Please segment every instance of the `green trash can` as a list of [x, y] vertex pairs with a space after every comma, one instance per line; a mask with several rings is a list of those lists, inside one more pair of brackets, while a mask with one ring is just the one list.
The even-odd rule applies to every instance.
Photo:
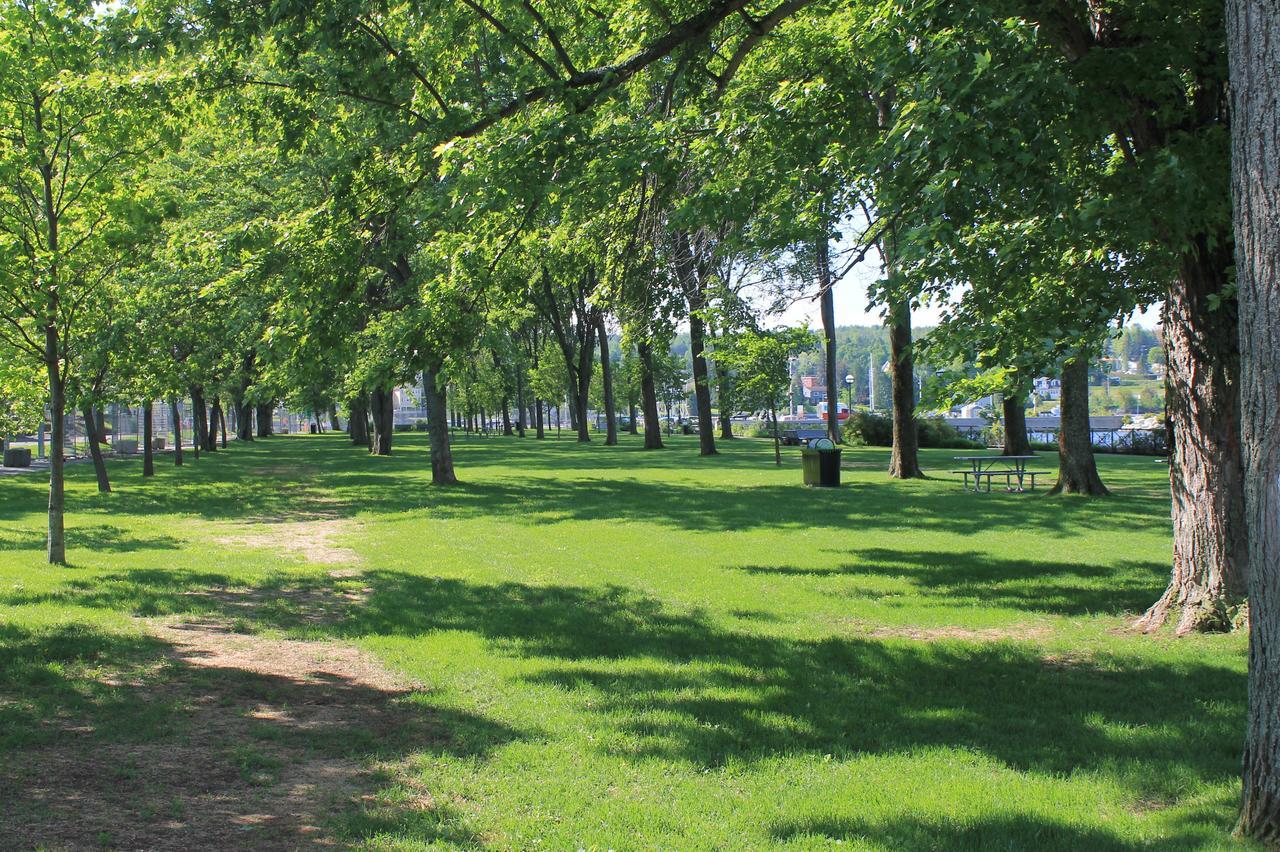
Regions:
[[828, 438], [818, 438], [801, 449], [803, 474], [803, 481], [806, 486], [827, 487], [840, 487], [840, 465], [842, 450]]

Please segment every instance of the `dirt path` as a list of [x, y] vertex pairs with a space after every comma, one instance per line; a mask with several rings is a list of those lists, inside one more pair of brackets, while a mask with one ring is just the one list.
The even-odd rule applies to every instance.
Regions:
[[138, 742], [107, 741], [89, 726], [70, 724], [50, 744], [19, 752], [0, 774], [0, 848], [223, 850], [234, 849], [277, 850], [341, 845], [335, 834], [335, 817], [357, 806], [377, 785], [376, 771], [416, 742], [422, 744], [440, 734], [403, 699], [417, 687], [356, 648], [338, 643], [273, 639], [235, 633], [217, 622], [190, 621], [171, 623], [146, 622], [146, 630], [167, 644], [168, 652], [151, 674], [113, 684], [143, 712], [169, 713], [157, 736]]

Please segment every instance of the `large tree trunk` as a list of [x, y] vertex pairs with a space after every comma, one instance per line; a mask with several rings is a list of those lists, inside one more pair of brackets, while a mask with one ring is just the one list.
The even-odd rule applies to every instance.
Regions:
[[256, 407], [256, 419], [257, 437], [262, 438], [271, 437], [274, 433], [273, 415], [274, 409], [274, 402], [259, 403]]
[[219, 406], [218, 415], [218, 419], [221, 431], [221, 445], [223, 449], [226, 449], [228, 445], [228, 437], [226, 411]]
[[174, 452], [175, 466], [182, 466], [184, 461], [183, 456], [181, 414], [177, 396], [173, 394], [169, 401], [173, 429], [174, 443]]
[[701, 456], [716, 455], [714, 430], [715, 426], [712, 414], [708, 364], [704, 352], [704, 338], [705, 326], [700, 314], [702, 308], [701, 301], [696, 311], [691, 301], [690, 326], [691, 353], [693, 364], [693, 379], [695, 388], [695, 401], [698, 419], [698, 430]]
[[600, 357], [602, 368], [603, 401], [606, 417], [606, 445], [618, 445], [617, 422], [613, 382], [613, 375], [606, 327], [603, 314], [599, 314], [597, 318], [597, 334], [599, 338]]
[[143, 434], [142, 438], [144, 455], [143, 460], [143, 477], [154, 476], [153, 430], [152, 421], [153, 406], [151, 399], [143, 403]]
[[56, 327], [52, 321], [46, 325], [45, 364], [49, 382], [50, 395], [51, 441], [49, 452], [50, 470], [48, 512], [47, 560], [49, 564], [66, 564], [65, 541], [65, 481], [64, 456], [66, 399]]
[[824, 365], [827, 402], [827, 434], [833, 442], [841, 442], [837, 412], [839, 383], [836, 374], [836, 331], [834, 309], [834, 283], [831, 279], [829, 245], [825, 236], [815, 244], [819, 292], [820, 310], [823, 333]]
[[577, 441], [582, 442], [590, 442], [588, 413], [590, 398], [590, 383], [592, 375], [595, 350], [594, 324], [582, 342], [578, 356], [576, 377], [571, 377], [571, 389], [570, 402], [573, 424], [577, 432]]
[[1227, 0], [1228, 40], [1232, 87], [1233, 178], [1241, 361], [1241, 435], [1244, 475], [1244, 497], [1248, 544], [1245, 563], [1250, 629], [1248, 714], [1243, 764], [1243, 797], [1238, 831], [1272, 848], [1280, 847], [1280, 432], [1280, 299], [1280, 122], [1275, 111], [1280, 98], [1280, 7], [1272, 0]]
[[425, 370], [424, 385], [428, 407], [428, 423], [433, 484], [448, 485], [457, 483], [452, 460], [445, 393], [439, 386], [439, 374], [443, 364], [428, 364]]
[[339, 431], [341, 427], [337, 411], [337, 407], [336, 404], [331, 403], [328, 408], [328, 416], [330, 427], [332, 431]]
[[890, 362], [892, 393], [892, 447], [889, 471], [891, 478], [923, 478], [923, 473], [919, 465], [918, 450], [918, 435], [915, 417], [915, 385], [910, 303], [902, 299], [891, 307], [889, 316]]
[[715, 426], [711, 411], [711, 400], [708, 365], [705, 355], [705, 322], [702, 311], [706, 308], [706, 295], [692, 247], [687, 234], [678, 231], [673, 234], [673, 243], [676, 254], [676, 272], [686, 299], [689, 318], [690, 346], [700, 449], [700, 455], [716, 455], [714, 431]]
[[394, 392], [386, 389], [375, 389], [370, 395], [370, 409], [372, 414], [373, 432], [370, 448], [371, 455], [391, 455], [394, 411]]
[[197, 445], [196, 454], [198, 459], [199, 451], [208, 449], [209, 440], [209, 430], [206, 405], [202, 386], [194, 385], [189, 388], [189, 392], [192, 404], [193, 424], [193, 443]]
[[205, 449], [210, 452], [215, 452], [218, 448], [218, 432], [219, 424], [222, 414], [220, 399], [216, 394], [212, 399], [209, 411], [209, 419], [207, 440]]
[[1229, 233], [1211, 250], [1205, 240], [1181, 259], [1179, 277], [1167, 295], [1164, 327], [1170, 395], [1168, 404], [1173, 433], [1170, 462], [1174, 535], [1172, 574], [1169, 588], [1136, 625], [1142, 630], [1153, 631], [1175, 616], [1179, 635], [1195, 630], [1230, 630], [1234, 611], [1246, 598], [1247, 539], [1244, 516], [1243, 464], [1239, 439], [1239, 329], [1236, 314], [1229, 304], [1215, 309], [1212, 297], [1221, 296], [1227, 288], [1232, 245]]
[[1005, 393], [1003, 400], [1004, 438], [1003, 455], [1012, 456], [1033, 454], [1031, 448], [1027, 432], [1025, 410], [1025, 399], [1020, 393]]
[[368, 426], [367, 403], [363, 395], [359, 395], [349, 404], [348, 413], [348, 431], [353, 445], [366, 447], [371, 449], [371, 444]]
[[641, 363], [642, 406], [645, 420], [644, 431], [644, 449], [663, 449], [661, 430], [661, 417], [659, 410], [654, 376], [653, 355], [651, 344], [645, 340], [637, 344], [637, 353]]
[[1089, 417], [1088, 384], [1088, 358], [1082, 353], [1063, 365], [1061, 383], [1061, 412], [1059, 434], [1059, 479], [1049, 493], [1076, 493], [1093, 496], [1103, 496], [1109, 493], [1098, 475], [1093, 451]]
[[102, 450], [102, 435], [99, 429], [92, 403], [87, 400], [82, 404], [82, 410], [85, 420], [85, 425], [90, 453], [94, 467], [99, 493], [111, 493], [111, 488]]
[[254, 440], [254, 406], [242, 397], [237, 404], [238, 409], [237, 422], [237, 439], [242, 442], [250, 442]]

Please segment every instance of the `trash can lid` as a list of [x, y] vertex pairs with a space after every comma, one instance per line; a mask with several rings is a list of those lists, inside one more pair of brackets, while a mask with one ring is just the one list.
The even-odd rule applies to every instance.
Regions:
[[829, 451], [835, 449], [835, 444], [829, 437], [823, 437], [814, 440], [809, 444], [812, 449]]

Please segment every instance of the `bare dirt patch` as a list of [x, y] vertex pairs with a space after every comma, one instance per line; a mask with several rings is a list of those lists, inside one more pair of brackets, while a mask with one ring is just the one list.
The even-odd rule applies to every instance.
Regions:
[[351, 533], [358, 528], [357, 522], [348, 519], [318, 518], [256, 523], [249, 525], [237, 525], [235, 533], [215, 537], [217, 544], [273, 550], [286, 555], [299, 557], [315, 564], [351, 564], [360, 562], [360, 556], [353, 550], [336, 543], [339, 538]]
[[148, 624], [149, 630], [168, 645], [168, 654], [136, 678], [120, 678], [117, 689], [143, 713], [157, 712], [164, 721], [152, 735], [130, 742], [108, 741], [89, 725], [67, 723], [51, 743], [19, 751], [0, 770], [0, 848], [192, 850], [279, 850], [342, 845], [334, 830], [334, 817], [365, 802], [378, 785], [377, 772], [392, 766], [397, 757], [443, 735], [404, 698], [419, 687], [355, 648], [337, 643], [271, 639], [234, 633], [218, 623]]
[[871, 636], [877, 638], [902, 638], [927, 642], [949, 640], [956, 640], [978, 642], [991, 642], [1012, 640], [1021, 641], [1031, 640], [1045, 636], [1050, 632], [1048, 627], [1037, 625], [1012, 625], [1007, 627], [995, 628], [972, 629], [955, 626], [945, 626], [930, 628], [902, 627], [886, 627], [876, 628], [869, 632]]
[[228, 668], [270, 677], [284, 678], [297, 684], [341, 682], [390, 694], [404, 693], [414, 688], [414, 684], [385, 668], [380, 662], [353, 646], [332, 642], [273, 639], [237, 633], [215, 622], [188, 621], [171, 624], [153, 625], [151, 631], [170, 644], [177, 659], [194, 666], [209, 668]]

